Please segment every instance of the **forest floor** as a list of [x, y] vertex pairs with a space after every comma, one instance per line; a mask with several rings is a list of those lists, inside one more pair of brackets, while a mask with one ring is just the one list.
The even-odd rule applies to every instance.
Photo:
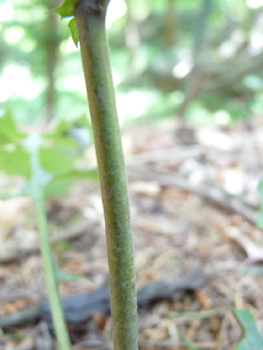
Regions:
[[[263, 118], [254, 118], [249, 131], [242, 123], [225, 128], [206, 125], [178, 127], [172, 119], [156, 124], [141, 123], [128, 126], [123, 130], [123, 141], [128, 172], [138, 289], [150, 280], [163, 279], [174, 280], [199, 267], [209, 277], [204, 287], [177, 300], [163, 300], [144, 310], [139, 310], [139, 349], [168, 349], [233, 350], [241, 336], [241, 329], [231, 311], [232, 308], [250, 308], [259, 330], [263, 334], [263, 233], [256, 225], [259, 202], [257, 194], [257, 186], [263, 170]], [[72, 184], [68, 197], [49, 200], [47, 206], [53, 250], [61, 270], [66, 274], [74, 274], [85, 278], [64, 281], [59, 285], [62, 296], [94, 291], [109, 281], [102, 207], [98, 183], [94, 182], [79, 181]], [[17, 198], [0, 204], [0, 316], [15, 312], [46, 297], [45, 285], [38, 245], [34, 208], [31, 200], [27, 198]], [[4, 331], [0, 340], [0, 350], [44, 350], [57, 348], [44, 320], [35, 323], [12, 327]], [[74, 349], [111, 349], [110, 316], [95, 313], [87, 325], [75, 326], [70, 330]], [[3, 192], [11, 180], [2, 176], [0, 183], [0, 191]], [[90, 150], [85, 157], [89, 164], [94, 163], [94, 154]]]

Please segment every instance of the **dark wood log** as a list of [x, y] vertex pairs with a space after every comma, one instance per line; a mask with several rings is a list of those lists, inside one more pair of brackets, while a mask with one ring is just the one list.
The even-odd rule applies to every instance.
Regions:
[[[205, 284], [207, 280], [207, 275], [201, 270], [195, 269], [183, 277], [174, 281], [170, 280], [158, 280], [149, 282], [137, 292], [137, 301], [139, 307], [146, 307], [153, 302], [165, 299], [181, 298], [185, 293], [194, 291], [202, 288]], [[88, 320], [95, 311], [104, 314], [110, 313], [110, 293], [109, 286], [104, 286], [91, 293], [80, 294], [68, 297], [62, 297], [62, 303], [64, 314], [67, 324], [77, 324]], [[12, 314], [0, 317], [0, 328], [6, 328], [31, 322], [41, 319], [46, 320], [50, 328], [52, 328], [52, 322], [49, 303], [46, 299], [28, 308], [24, 309]]]

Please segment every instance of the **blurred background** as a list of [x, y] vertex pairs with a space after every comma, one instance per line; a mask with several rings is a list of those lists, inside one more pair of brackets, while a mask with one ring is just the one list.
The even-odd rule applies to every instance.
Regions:
[[[224, 125], [242, 119], [247, 126], [251, 116], [262, 113], [263, 91], [262, 87], [263, 65], [263, 0], [202, 0], [196, 1], [174, 0], [112, 0], [108, 9], [107, 22], [114, 81], [117, 92], [117, 105], [121, 122], [144, 118], [149, 118], [157, 120], [169, 117], [185, 120], [210, 122]], [[0, 0], [0, 109], [10, 108], [18, 122], [22, 124], [29, 124], [61, 119], [73, 120], [87, 114], [86, 95], [79, 50], [73, 43], [67, 25], [67, 20], [60, 20], [59, 16], [48, 12], [58, 5], [58, 0]]]

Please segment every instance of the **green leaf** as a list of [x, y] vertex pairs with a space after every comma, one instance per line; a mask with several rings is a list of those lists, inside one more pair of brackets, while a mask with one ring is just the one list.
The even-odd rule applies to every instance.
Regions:
[[92, 129], [91, 125], [89, 121], [84, 114], [82, 117], [72, 121], [67, 121], [63, 120], [58, 123], [56, 127], [52, 132], [45, 134], [45, 138], [49, 139], [53, 143], [60, 142], [61, 139], [65, 140], [66, 139], [70, 140], [74, 140], [75, 144], [74, 145], [81, 151], [93, 142], [92, 133]]
[[20, 144], [21, 140], [27, 135], [20, 133], [16, 125], [15, 121], [11, 112], [7, 110], [0, 118], [0, 170], [10, 175], [21, 175], [30, 178], [30, 169], [29, 167], [30, 163], [29, 159], [29, 155], [26, 151]]
[[52, 131], [45, 134], [44, 137], [47, 138], [52, 139], [56, 140], [55, 139], [63, 137], [65, 135], [66, 131], [72, 127], [73, 121], [63, 120], [63, 119], [59, 121], [56, 126]]
[[80, 155], [78, 146], [75, 141], [68, 137], [64, 136], [53, 139], [49, 139], [39, 150], [39, 155], [41, 166], [47, 171], [56, 177], [64, 174], [74, 169], [75, 163], [79, 156]]
[[69, 27], [72, 38], [76, 46], [77, 47], [78, 47], [78, 43], [79, 39], [76, 25], [75, 18], [73, 18], [69, 21], [68, 26]]
[[59, 282], [64, 281], [74, 281], [79, 280], [77, 281], [84, 280], [88, 280], [82, 276], [77, 275], [73, 274], [65, 274], [61, 272], [58, 276], [57, 274], [57, 278]]
[[[56, 195], [65, 195], [72, 181], [85, 178], [85, 179], [98, 180], [98, 175], [96, 169], [85, 171], [79, 170], [75, 170], [76, 162], [79, 158], [82, 152], [92, 141], [92, 137], [90, 131], [90, 126], [87, 118], [83, 116], [77, 120], [68, 122], [62, 121], [57, 125], [56, 129], [49, 133], [43, 135], [33, 134], [29, 135], [21, 140], [15, 124], [10, 113], [0, 118], [0, 127], [3, 121], [2, 129], [0, 129], [0, 136], [2, 130], [6, 130], [6, 134], [10, 131], [9, 136], [6, 138], [7, 144], [0, 145], [0, 170], [11, 175], [21, 175], [30, 180], [27, 185], [21, 192], [17, 193], [6, 194], [0, 197], [6, 199], [18, 196], [34, 196], [33, 178], [36, 179], [44, 194], [46, 198]], [[32, 167], [34, 162], [34, 172]]]
[[65, 281], [80, 280], [88, 280], [82, 276], [77, 275], [73, 274], [66, 274], [63, 272], [61, 270], [55, 260], [53, 259], [54, 268], [55, 270], [56, 280], [59, 282]]
[[20, 133], [17, 128], [12, 114], [11, 111], [7, 110], [4, 114], [0, 116], [0, 145], [8, 144], [18, 142], [19, 138], [24, 137], [24, 134]]
[[24, 148], [18, 145], [17, 145], [12, 144], [9, 148], [4, 146], [0, 147], [0, 171], [7, 173], [5, 174], [14, 175], [21, 175], [29, 179], [31, 174], [30, 169], [30, 159], [29, 155], [25, 150]]
[[87, 280], [87, 279], [82, 276], [81, 276], [74, 274], [66, 274], [61, 271], [61, 270], [57, 270], [59, 271], [56, 271], [56, 277], [58, 281], [59, 282], [66, 281]]
[[75, 180], [86, 179], [93, 180], [97, 181], [99, 178], [97, 169], [92, 169], [90, 170], [73, 170], [60, 176], [53, 178], [47, 185], [44, 190], [46, 199], [47, 198], [56, 195], [61, 195], [61, 196], [66, 194], [69, 188], [71, 182]]
[[263, 338], [261, 334], [260, 334], [258, 330], [254, 319], [250, 311], [251, 310], [246, 309], [240, 310], [235, 309], [234, 308], [233, 313], [236, 319], [240, 325], [242, 329], [242, 334], [243, 338], [239, 343], [236, 348], [236, 350], [246, 350], [259, 349], [263, 349]]
[[[57, 8], [52, 11], [59, 14], [60, 14], [62, 18], [75, 16], [74, 15], [75, 7], [77, 4], [79, 0], [64, 0], [63, 4]], [[75, 20], [73, 17], [69, 22], [68, 24], [72, 38], [77, 48], [78, 40], [79, 42], [78, 35]]]
[[57, 178], [54, 178], [50, 183], [45, 186], [44, 193], [45, 198], [50, 198], [54, 196], [65, 196], [68, 192], [71, 182], [71, 180], [66, 177], [67, 178], [61, 177]]
[[53, 12], [60, 14], [62, 18], [73, 16], [74, 16], [74, 12], [76, 4], [80, 1], [78, 0], [64, 0], [64, 2], [60, 6], [53, 10]]
[[260, 200], [260, 208], [258, 216], [257, 225], [260, 229], [263, 229], [263, 180], [261, 180], [259, 184], [258, 189], [257, 189]]

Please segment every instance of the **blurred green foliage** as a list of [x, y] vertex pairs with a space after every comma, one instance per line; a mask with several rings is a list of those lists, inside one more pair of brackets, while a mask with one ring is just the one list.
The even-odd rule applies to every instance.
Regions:
[[[83, 147], [87, 147], [92, 141], [88, 130], [86, 117], [78, 120], [78, 124], [64, 121], [61, 121], [53, 131], [45, 133], [36, 136], [41, 144], [40, 146], [33, 144], [32, 149], [36, 148], [40, 164], [38, 169], [42, 169], [39, 174], [39, 182], [43, 176], [43, 190], [46, 197], [50, 197], [56, 195], [62, 195], [66, 194], [72, 181], [78, 179], [85, 179], [98, 180], [97, 169], [92, 169], [86, 170], [78, 169], [77, 164], [82, 154]], [[8, 111], [0, 117], [0, 171], [7, 173], [5, 174], [23, 176], [29, 183], [17, 194], [8, 194], [0, 197], [4, 199], [19, 195], [31, 195], [31, 177], [32, 179], [31, 155], [27, 146], [34, 134], [29, 135], [19, 131], [18, 127], [15, 123], [11, 112]]]
[[[263, 96], [262, 81], [263, 77], [262, 28], [263, 4], [250, 0], [201, 0], [197, 1], [171, 0], [111, 0], [108, 12], [108, 22], [113, 74], [117, 92], [117, 104], [121, 120], [130, 120], [143, 117], [157, 119], [169, 116], [226, 123], [240, 119], [248, 118], [255, 113], [261, 113]], [[70, 36], [66, 21], [59, 21], [59, 16], [50, 12], [58, 5], [57, 1], [31, 0], [2, 0], [0, 6], [0, 78], [2, 82], [0, 89], [0, 105], [3, 109], [10, 108], [19, 122], [24, 124], [37, 123], [41, 120], [71, 120], [88, 113], [86, 105], [86, 94], [79, 53]], [[214, 116], [218, 112], [224, 112], [225, 118], [221, 119]]]

